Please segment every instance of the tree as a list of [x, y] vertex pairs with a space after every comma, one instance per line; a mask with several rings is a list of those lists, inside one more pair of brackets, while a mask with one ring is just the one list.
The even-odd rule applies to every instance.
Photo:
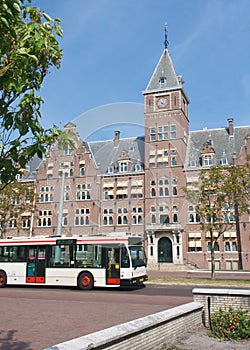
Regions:
[[249, 164], [247, 162], [246, 165], [240, 167], [220, 166], [215, 166], [201, 172], [200, 181], [196, 191], [186, 189], [187, 199], [195, 205], [196, 211], [200, 218], [200, 224], [202, 231], [208, 234], [211, 254], [211, 278], [215, 278], [215, 251], [218, 244], [219, 237], [222, 236], [225, 231], [230, 230], [235, 224], [236, 226], [239, 260], [239, 269], [242, 269], [241, 239], [240, 237], [239, 224], [240, 216], [245, 212], [249, 212], [249, 192], [250, 180], [249, 176], [250, 172]]
[[62, 132], [55, 125], [45, 131], [40, 122], [41, 115], [40, 110], [43, 99], [37, 93], [41, 87], [44, 79], [49, 72], [50, 68], [60, 68], [62, 53], [56, 37], [62, 35], [62, 30], [60, 26], [60, 20], [51, 18], [39, 8], [29, 6], [32, 0], [0, 0], [0, 30], [1, 34], [0, 47], [0, 185], [0, 191], [9, 183], [15, 180], [16, 175], [21, 173], [30, 159], [36, 154], [40, 157], [46, 152], [46, 147], [56, 141]]
[[[0, 196], [0, 238], [4, 238], [7, 232], [11, 228], [20, 229], [24, 227], [29, 228], [30, 220], [31, 216], [35, 209], [34, 204], [35, 195], [33, 187], [33, 184], [30, 184], [18, 182], [14, 182], [5, 186], [5, 188], [1, 191]], [[26, 217], [27, 222], [23, 221]]]
[[238, 247], [238, 267], [240, 271], [244, 268], [243, 263], [241, 238], [240, 225], [240, 218], [242, 214], [250, 212], [250, 206], [249, 208], [250, 198], [250, 162], [248, 158], [247, 161], [244, 165], [238, 166], [234, 166], [227, 169], [224, 185], [224, 190], [228, 200], [230, 204], [234, 209], [234, 213], [236, 232]]

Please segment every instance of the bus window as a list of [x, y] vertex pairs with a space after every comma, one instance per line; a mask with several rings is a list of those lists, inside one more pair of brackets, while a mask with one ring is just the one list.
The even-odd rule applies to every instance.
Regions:
[[129, 248], [131, 256], [132, 262], [132, 266], [135, 267], [146, 266], [147, 264], [145, 255], [144, 250], [141, 246], [129, 246]]
[[99, 245], [95, 245], [86, 244], [82, 245], [77, 245], [76, 248], [76, 266], [79, 267], [101, 267], [102, 255], [102, 247]]
[[10, 246], [8, 247], [1, 247], [0, 250], [0, 261], [11, 262], [24, 262], [25, 260], [25, 247], [23, 246]]
[[130, 267], [130, 264], [128, 251], [126, 247], [125, 246], [121, 248], [121, 266], [122, 268], [126, 268]]
[[58, 245], [52, 247], [51, 261], [52, 267], [74, 267], [74, 250], [73, 252], [74, 246], [70, 245]]

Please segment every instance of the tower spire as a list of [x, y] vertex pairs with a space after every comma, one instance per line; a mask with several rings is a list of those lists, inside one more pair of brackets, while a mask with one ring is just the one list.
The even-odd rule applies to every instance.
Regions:
[[168, 47], [168, 45], [169, 43], [167, 39], [167, 23], [166, 21], [164, 25], [165, 37], [164, 44], [166, 50]]

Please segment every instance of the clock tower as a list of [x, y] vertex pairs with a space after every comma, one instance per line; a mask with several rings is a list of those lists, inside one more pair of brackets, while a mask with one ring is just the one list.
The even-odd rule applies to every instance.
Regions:
[[176, 74], [174, 66], [168, 50], [167, 30], [165, 25], [165, 33], [164, 50], [143, 95], [144, 95], [145, 135], [145, 214], [145, 226], [148, 242], [148, 258], [149, 264], [163, 264], [167, 263], [178, 264], [182, 264], [182, 237], [185, 220], [184, 199], [184, 194], [182, 189], [186, 184], [185, 175], [183, 170], [186, 154], [189, 123], [188, 118], [188, 108], [189, 100], [183, 88], [183, 81], [181, 76]]

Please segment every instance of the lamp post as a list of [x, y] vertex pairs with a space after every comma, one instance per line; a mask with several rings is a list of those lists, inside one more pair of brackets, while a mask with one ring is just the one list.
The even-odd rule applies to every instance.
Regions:
[[63, 213], [64, 195], [64, 189], [65, 177], [65, 173], [64, 168], [62, 172], [61, 190], [60, 194], [59, 209], [58, 215], [57, 226], [56, 236], [61, 236], [62, 228], [62, 219]]

